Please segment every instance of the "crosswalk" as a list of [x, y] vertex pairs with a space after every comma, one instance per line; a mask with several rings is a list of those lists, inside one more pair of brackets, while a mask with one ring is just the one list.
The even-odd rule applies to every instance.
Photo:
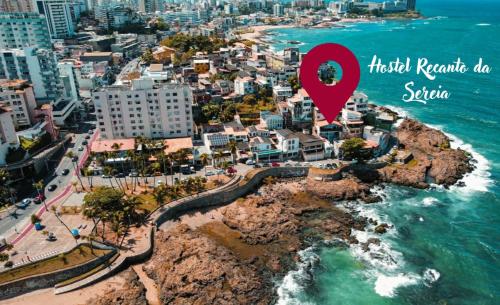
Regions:
[[16, 262], [13, 266], [14, 267], [16, 267], [39, 261], [49, 257], [54, 256], [60, 252], [55, 250], [49, 252], [32, 257], [31, 256], [28, 261], [28, 258], [29, 257], [25, 257], [20, 261]]

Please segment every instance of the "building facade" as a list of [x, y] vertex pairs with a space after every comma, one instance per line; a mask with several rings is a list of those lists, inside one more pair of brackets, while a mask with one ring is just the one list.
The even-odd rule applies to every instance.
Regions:
[[125, 138], [141, 136], [148, 138], [170, 138], [191, 136], [193, 132], [192, 107], [192, 92], [188, 85], [178, 84], [169, 84], [155, 85], [152, 79], [139, 79], [133, 80], [131, 86], [124, 85], [105, 87], [93, 92], [93, 99], [96, 110], [99, 129], [102, 137], [107, 139], [118, 138]]
[[4, 49], [13, 48], [36, 47], [51, 50], [52, 46], [51, 40], [46, 20], [44, 17], [36, 13], [0, 13], [0, 48]]
[[53, 52], [49, 50], [30, 47], [29, 48], [0, 50], [0, 79], [8, 79], [12, 80], [19, 79], [27, 80], [33, 84], [34, 91], [36, 99], [45, 99], [56, 100], [60, 97], [61, 91], [61, 87], [59, 81], [59, 71], [57, 67], [57, 61]]
[[0, 80], [0, 103], [10, 108], [13, 120], [13, 123], [16, 128], [26, 128], [31, 126], [34, 120], [34, 111], [37, 106], [32, 86], [25, 80], [4, 80]]
[[35, 10], [40, 14], [45, 16], [51, 37], [54, 39], [62, 39], [74, 36], [75, 34], [75, 13], [72, 1], [66, 0], [34, 0], [36, 5]]

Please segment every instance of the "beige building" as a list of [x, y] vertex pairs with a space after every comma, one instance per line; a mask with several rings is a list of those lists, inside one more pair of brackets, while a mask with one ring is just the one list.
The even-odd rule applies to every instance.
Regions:
[[92, 94], [101, 137], [107, 139], [136, 137], [140, 136], [148, 138], [174, 138], [191, 136], [193, 132], [192, 105], [192, 91], [188, 85], [180, 84], [155, 84], [151, 78], [132, 80], [131, 85], [118, 85], [100, 88]]
[[32, 86], [27, 80], [12, 80], [0, 79], [0, 103], [10, 108], [13, 120], [13, 123], [16, 128], [25, 128], [30, 127], [33, 123], [34, 110], [37, 106]]

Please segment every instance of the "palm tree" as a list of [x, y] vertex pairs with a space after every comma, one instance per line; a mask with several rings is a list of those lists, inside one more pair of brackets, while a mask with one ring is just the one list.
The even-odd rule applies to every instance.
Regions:
[[161, 170], [161, 164], [159, 162], [155, 162], [150, 166], [152, 173], [153, 171], [153, 186], [155, 186], [156, 179], [156, 175], [155, 173]]
[[76, 165], [77, 161], [77, 159], [75, 160], [76, 155], [72, 152], [74, 151], [69, 151], [64, 155], [71, 160], [73, 167], [73, 168], [78, 179], [80, 183], [82, 190], [84, 190], [83, 182], [82, 181], [80, 175], [78, 166]]
[[76, 181], [71, 181], [71, 185], [72, 185], [75, 191], [76, 192], [77, 192], [77, 188], [78, 182]]
[[[57, 211], [56, 207], [54, 206], [52, 206], [51, 209], [55, 216], [59, 221], [66, 229], [70, 234], [73, 238], [76, 244], [78, 244], [78, 242], [74, 235], [73, 234], [71, 230], [68, 226], [62, 219]], [[74, 181], [76, 184], [74, 185], [78, 184], [76, 183], [78, 182]]]
[[230, 149], [232, 158], [233, 165], [237, 164], [236, 163], [237, 153], [238, 149], [237, 142], [233, 140], [230, 140], [228, 144], [228, 148]]
[[84, 171], [84, 175], [87, 177], [90, 189], [92, 190], [93, 186], [93, 170], [88, 168], [85, 168]]
[[209, 157], [207, 153], [204, 153], [200, 155], [200, 160], [203, 166], [204, 166], [205, 174], [206, 175], [207, 168], [206, 168], [208, 164], [208, 159]]
[[109, 179], [111, 187], [114, 189], [115, 188], [113, 184], [111, 176], [112, 172], [112, 168], [109, 166], [105, 166], [103, 169], [103, 174]]

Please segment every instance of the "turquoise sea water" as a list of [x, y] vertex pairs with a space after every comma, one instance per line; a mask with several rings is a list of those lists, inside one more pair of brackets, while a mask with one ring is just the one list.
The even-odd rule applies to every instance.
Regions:
[[[392, 21], [349, 25], [342, 29], [282, 29], [273, 31], [274, 47], [279, 50], [285, 47], [288, 40], [302, 41], [301, 50], [306, 51], [318, 44], [326, 42], [340, 43], [350, 48], [360, 60], [362, 75], [358, 89], [367, 93], [373, 102], [392, 106], [423, 122], [441, 129], [455, 139], [454, 144], [472, 152], [476, 160], [477, 169], [464, 179], [466, 186], [461, 188], [421, 190], [391, 186], [381, 191], [385, 197], [384, 202], [370, 205], [350, 204], [362, 214], [394, 224], [394, 229], [382, 237], [382, 244], [364, 253], [359, 246], [343, 250], [333, 247], [322, 246], [304, 251], [302, 255], [305, 261], [320, 262], [313, 265], [312, 275], [303, 268], [290, 273], [279, 286], [280, 304], [446, 304], [491, 305], [500, 303], [500, 141], [500, 1], [483, 0], [473, 1], [455, 0], [427, 1], [419, 0], [416, 5], [429, 20]], [[367, 66], [375, 53], [385, 61], [409, 57], [414, 61], [419, 57], [427, 57], [431, 62], [448, 64], [459, 57], [470, 66], [474, 65], [480, 56], [494, 70], [487, 76], [472, 73], [439, 75], [434, 82], [413, 74], [369, 74]], [[403, 102], [404, 84], [412, 80], [420, 87], [436, 88], [440, 85], [451, 93], [450, 99], [430, 101], [426, 104]], [[355, 232], [360, 241], [374, 235], [370, 233]]]

